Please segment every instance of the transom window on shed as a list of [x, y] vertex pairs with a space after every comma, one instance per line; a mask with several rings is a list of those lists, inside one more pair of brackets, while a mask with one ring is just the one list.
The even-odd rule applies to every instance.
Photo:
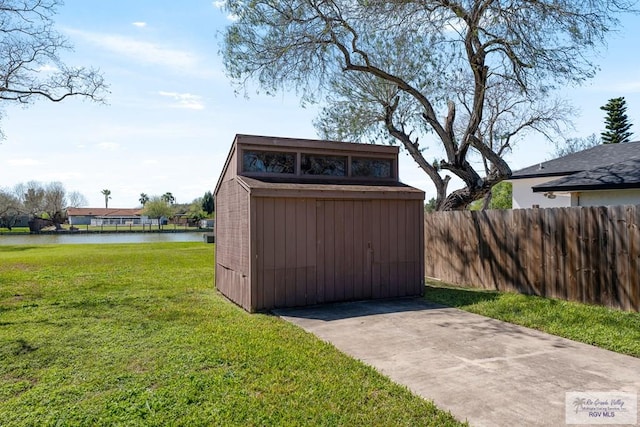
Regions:
[[325, 177], [384, 180], [397, 178], [395, 158], [384, 156], [361, 157], [357, 155], [332, 152], [326, 154], [322, 153], [304, 152], [290, 150], [280, 151], [262, 150], [256, 147], [248, 147], [240, 150], [241, 168], [243, 173], [248, 173], [276, 175], [295, 175], [309, 178], [325, 176]]
[[392, 178], [392, 160], [388, 159], [357, 158], [356, 158], [352, 158], [351, 171], [352, 176], [357, 177]]
[[295, 153], [285, 152], [257, 151], [243, 151], [243, 171], [246, 172], [295, 174]]
[[347, 176], [347, 157], [310, 154], [303, 154], [301, 156], [301, 174], [306, 175], [317, 175], [340, 176]]

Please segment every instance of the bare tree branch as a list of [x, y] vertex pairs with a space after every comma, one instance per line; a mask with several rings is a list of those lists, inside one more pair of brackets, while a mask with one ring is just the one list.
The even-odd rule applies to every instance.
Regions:
[[108, 88], [101, 73], [96, 69], [81, 67], [67, 67], [60, 58], [60, 53], [72, 49], [67, 40], [53, 29], [53, 18], [60, 3], [58, 0], [3, 0], [0, 4], [0, 100], [11, 103], [28, 104], [39, 99], [59, 102], [71, 97], [80, 97], [104, 103]]

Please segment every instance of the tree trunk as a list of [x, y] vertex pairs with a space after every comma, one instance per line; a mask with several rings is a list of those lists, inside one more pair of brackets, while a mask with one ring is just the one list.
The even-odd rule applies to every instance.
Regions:
[[463, 210], [467, 209], [470, 204], [475, 201], [486, 196], [490, 192], [491, 188], [495, 183], [491, 184], [491, 185], [485, 182], [481, 187], [476, 187], [472, 189], [468, 187], [456, 190], [451, 193], [444, 200], [437, 202], [437, 211], [444, 211]]
[[491, 203], [492, 199], [492, 191], [488, 191], [484, 197], [483, 200], [482, 210], [486, 210], [490, 208]]

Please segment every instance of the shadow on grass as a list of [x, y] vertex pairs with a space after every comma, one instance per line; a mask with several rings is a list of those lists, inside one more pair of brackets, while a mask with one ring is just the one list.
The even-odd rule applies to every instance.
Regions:
[[428, 283], [425, 287], [425, 292], [424, 299], [428, 301], [437, 303], [453, 307], [463, 307], [487, 301], [492, 301], [497, 299], [501, 296], [498, 292], [468, 288], [450, 287], [432, 283]]
[[20, 252], [34, 249], [38, 248], [36, 246], [22, 245], [6, 246], [0, 245], [0, 252]]

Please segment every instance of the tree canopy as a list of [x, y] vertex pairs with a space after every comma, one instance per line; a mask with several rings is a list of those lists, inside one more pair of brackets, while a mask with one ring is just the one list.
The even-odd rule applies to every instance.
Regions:
[[[312, 0], [228, 0], [225, 7], [234, 18], [225, 35], [223, 50], [227, 74], [245, 90], [252, 81], [268, 93], [292, 89], [300, 92], [303, 102], [321, 102], [324, 106], [315, 126], [323, 138], [362, 142], [400, 143], [432, 181], [437, 191], [436, 204], [438, 209], [460, 209], [484, 195], [497, 183], [510, 176], [511, 170], [503, 156], [528, 129], [548, 135], [559, 130], [570, 109], [563, 101], [551, 96], [555, 88], [580, 83], [594, 75], [596, 67], [589, 59], [590, 52], [602, 42], [609, 29], [616, 27], [618, 13], [631, 7], [632, 1], [515, 0], [508, 2], [489, 0], [388, 1]], [[454, 191], [448, 189], [451, 173], [461, 179], [465, 187]], [[439, 158], [435, 163], [426, 160], [426, 154]]]
[[208, 214], [206, 215], [211, 215], [214, 211], [215, 208], [214, 203], [214, 197], [211, 191], [206, 191], [202, 199], [202, 209]]
[[628, 120], [626, 112], [626, 101], [624, 97], [611, 98], [601, 109], [606, 112], [605, 121], [606, 130], [601, 133], [602, 140], [604, 144], [619, 143], [624, 143], [629, 142], [632, 134], [630, 131], [632, 125]]
[[501, 209], [512, 209], [512, 201], [513, 187], [511, 182], [507, 181], [501, 181], [492, 188], [490, 193], [487, 193], [484, 199], [475, 201], [468, 206], [470, 210]]
[[151, 218], [157, 218], [159, 219], [163, 217], [167, 218], [171, 218], [174, 214], [174, 210], [170, 202], [166, 200], [161, 196], [152, 196], [145, 204], [142, 213], [147, 216]]
[[38, 99], [45, 99], [56, 103], [69, 97], [78, 96], [102, 102], [107, 89], [102, 74], [96, 69], [84, 67], [69, 67], [60, 58], [61, 51], [71, 51], [71, 46], [65, 38], [55, 30], [53, 18], [61, 1], [57, 0], [3, 0], [0, 9], [0, 98], [5, 106], [7, 103], [28, 104]]

